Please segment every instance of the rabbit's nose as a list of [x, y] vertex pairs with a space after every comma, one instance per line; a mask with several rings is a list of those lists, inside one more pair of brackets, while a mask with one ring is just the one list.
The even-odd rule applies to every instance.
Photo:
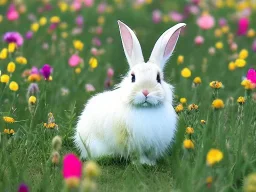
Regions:
[[146, 96], [150, 93], [149, 92], [148, 90], [143, 90], [142, 92], [145, 97], [148, 97]]

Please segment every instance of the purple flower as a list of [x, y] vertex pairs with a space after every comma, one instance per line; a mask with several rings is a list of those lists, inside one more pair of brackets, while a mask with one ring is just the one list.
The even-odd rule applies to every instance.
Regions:
[[25, 184], [20, 184], [19, 189], [18, 187], [18, 192], [29, 192], [29, 189], [27, 185]]
[[252, 49], [255, 53], [256, 51], [256, 40], [254, 40], [252, 45]]
[[252, 83], [256, 84], [256, 70], [252, 68], [248, 70], [246, 78], [252, 82]]
[[49, 64], [45, 64], [41, 69], [40, 71], [42, 75], [43, 75], [46, 80], [48, 80], [53, 70], [53, 69]]
[[32, 31], [28, 31], [25, 36], [27, 40], [28, 39], [31, 39], [33, 36], [33, 32]]
[[39, 69], [37, 67], [33, 66], [30, 73], [33, 74], [39, 74]]
[[156, 24], [160, 22], [161, 22], [162, 16], [162, 14], [160, 10], [154, 10], [152, 13], [152, 21]]
[[3, 39], [5, 42], [9, 43], [13, 42], [16, 43], [17, 46], [22, 46], [23, 42], [23, 38], [21, 34], [17, 32], [8, 32], [4, 34]]
[[80, 27], [82, 27], [84, 22], [84, 19], [82, 15], [80, 15], [76, 17], [76, 24]]

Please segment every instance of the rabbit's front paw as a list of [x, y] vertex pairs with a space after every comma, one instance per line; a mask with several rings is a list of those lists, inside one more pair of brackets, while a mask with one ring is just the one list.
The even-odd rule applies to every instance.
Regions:
[[155, 166], [156, 164], [156, 160], [150, 159], [149, 158], [145, 156], [141, 156], [140, 159], [140, 163], [143, 164], [151, 166]]

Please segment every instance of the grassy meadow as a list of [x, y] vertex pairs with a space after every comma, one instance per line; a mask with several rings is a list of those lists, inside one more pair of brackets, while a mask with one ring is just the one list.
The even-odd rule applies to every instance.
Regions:
[[[136, 1], [120, 0], [100, 1], [96, 0], [92, 5], [82, 4], [81, 8], [75, 8], [74, 1], [40, 0], [29, 1], [23, 0], [16, 1], [0, 0], [0, 33], [1, 37], [0, 50], [0, 68], [1, 72], [0, 95], [0, 191], [7, 192], [17, 191], [21, 183], [25, 183], [31, 191], [151, 191], [167, 191], [196, 192], [209, 191], [228, 192], [239, 191], [256, 192], [256, 102], [255, 83], [244, 80], [250, 67], [256, 69], [256, 44], [253, 50], [256, 26], [256, 3], [252, 1], [221, 0], [217, 1], [154, 0]], [[128, 159], [104, 158], [97, 161], [101, 173], [95, 180], [96, 188], [76, 189], [67, 189], [62, 174], [62, 159], [65, 154], [73, 153], [80, 157], [72, 139], [77, 120], [87, 100], [97, 93], [110, 89], [121, 80], [128, 70], [128, 65], [124, 54], [118, 27], [117, 20], [121, 20], [134, 30], [141, 44], [145, 60], [148, 59], [156, 41], [165, 30], [180, 22], [188, 24], [181, 34], [174, 52], [165, 69], [165, 80], [175, 87], [174, 107], [179, 115], [179, 121], [175, 140], [165, 157], [152, 167], [132, 164]], [[6, 32], [18, 31], [23, 37], [24, 41], [20, 46], [2, 38]], [[58, 161], [53, 164], [52, 151], [53, 153], [52, 140], [57, 135], [62, 138], [62, 147], [58, 152]], [[198, 19], [204, 15], [210, 15], [215, 22], [208, 30], [198, 25]], [[249, 24], [245, 33], [238, 35], [240, 17], [248, 18]], [[51, 76], [39, 71], [46, 64], [51, 66]], [[184, 18], [179, 22], [171, 13], [180, 13]], [[74, 54], [80, 58], [78, 64], [70, 59]], [[20, 16], [16, 18], [8, 15], [12, 11]], [[108, 70], [113, 70], [114, 75], [109, 75]], [[15, 62], [15, 69], [9, 63]], [[154, 15], [157, 9], [160, 16]], [[10, 9], [12, 3], [16, 10]]]

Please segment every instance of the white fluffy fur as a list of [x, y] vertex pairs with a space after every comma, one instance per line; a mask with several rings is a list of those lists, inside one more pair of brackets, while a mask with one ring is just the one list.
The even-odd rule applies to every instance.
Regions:
[[[74, 138], [76, 145], [81, 152], [81, 157], [86, 158], [90, 155], [93, 158], [104, 156], [122, 156], [126, 157], [137, 154], [141, 163], [145, 164], [154, 165], [156, 160], [162, 156], [170, 145], [174, 137], [176, 129], [177, 116], [172, 105], [172, 86], [166, 83], [163, 79], [162, 65], [151, 61], [146, 63], [142, 62], [134, 64], [129, 63], [131, 68], [127, 75], [115, 90], [101, 93], [91, 98], [88, 102], [78, 121]], [[124, 24], [119, 21], [119, 26], [128, 28], [132, 38], [136, 38], [135, 34]], [[145, 88], [150, 92], [146, 98], [142, 93]], [[161, 79], [161, 83], [156, 82], [157, 74], [160, 74]], [[131, 83], [131, 74], [135, 74], [135, 82]], [[165, 41], [161, 47], [167, 47], [168, 39]], [[133, 50], [140, 50], [140, 47], [134, 48]], [[177, 30], [177, 26], [173, 32], [174, 34]], [[121, 41], [124, 44], [130, 42]], [[123, 40], [123, 35], [121, 30], [121, 36]], [[138, 46], [137, 43], [132, 46]], [[125, 47], [131, 48], [130, 45]], [[129, 57], [128, 53], [126, 56]]]

